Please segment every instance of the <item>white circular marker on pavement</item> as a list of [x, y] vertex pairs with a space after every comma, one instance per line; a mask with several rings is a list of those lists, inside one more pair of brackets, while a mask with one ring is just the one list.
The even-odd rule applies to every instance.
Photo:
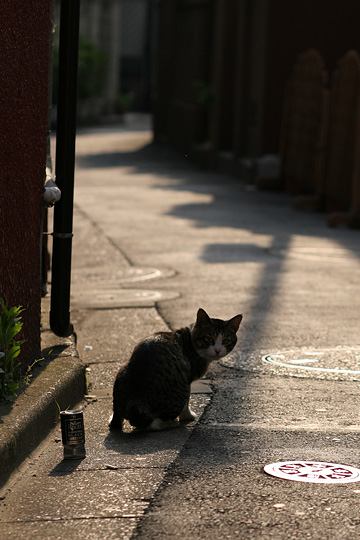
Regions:
[[262, 356], [262, 363], [283, 368], [302, 370], [314, 373], [331, 373], [337, 375], [360, 375], [360, 361], [359, 348], [348, 347], [343, 349], [342, 348], [326, 349], [315, 351], [308, 351], [286, 350], [274, 353], [266, 354]]
[[310, 461], [287, 461], [268, 464], [264, 467], [264, 471], [268, 474], [280, 478], [295, 481], [328, 484], [332, 483], [337, 484], [356, 482], [360, 482], [360, 469], [347, 465], [324, 462]]

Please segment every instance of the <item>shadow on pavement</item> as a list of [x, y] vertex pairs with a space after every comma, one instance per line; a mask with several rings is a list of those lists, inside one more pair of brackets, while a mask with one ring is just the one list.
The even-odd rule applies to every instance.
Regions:
[[[300, 212], [291, 207], [291, 197], [285, 193], [260, 192], [237, 178], [214, 172], [201, 171], [183, 156], [165, 145], [158, 145], [151, 143], [136, 148], [132, 151], [91, 154], [79, 156], [78, 163], [81, 167], [129, 167], [127, 174], [151, 173], [158, 179], [151, 189], [178, 191], [186, 191], [206, 196], [206, 200], [174, 205], [165, 215], [190, 221], [196, 228], [225, 228], [224, 242], [213, 242], [205, 245], [200, 259], [207, 264], [225, 263], [258, 262], [262, 265], [253, 304], [246, 318], [246, 335], [247, 349], [255, 346], [279, 289], [280, 279], [295, 236], [299, 243], [303, 237], [306, 245], [307, 238], [318, 239], [320, 248], [328, 251], [327, 256], [331, 268], [334, 246], [339, 245], [340, 254], [334, 254], [345, 259], [348, 255], [360, 257], [360, 238], [358, 232], [345, 229], [329, 229], [326, 225], [324, 215], [313, 213]], [[248, 241], [240, 244], [235, 233], [238, 229], [254, 238], [254, 244]], [[230, 230], [234, 230], [234, 242], [229, 241]], [[221, 232], [216, 231], [216, 239], [221, 238]], [[323, 255], [321, 249], [317, 257]], [[319, 244], [315, 242], [315, 249]]]
[[172, 208], [168, 215], [192, 220], [197, 227], [226, 227], [246, 229], [259, 234], [266, 234], [278, 237], [278, 243], [283, 236], [308, 235], [336, 241], [347, 249], [360, 256], [360, 238], [357, 232], [346, 229], [329, 229], [325, 223], [324, 214], [300, 212], [291, 207], [291, 196], [281, 192], [258, 192], [238, 178], [211, 171], [199, 170], [195, 164], [187, 160], [187, 154], [182, 155], [165, 145], [151, 143], [131, 151], [126, 151], [81, 155], [77, 156], [77, 163], [82, 168], [131, 167], [134, 174], [143, 173], [153, 173], [161, 178], [166, 177], [167, 183], [160, 182], [154, 189], [182, 191], [189, 191], [211, 196], [211, 201], [178, 205]]
[[50, 471], [49, 476], [66, 476], [71, 474], [75, 472], [81, 463], [85, 458], [79, 458], [81, 459], [71, 460], [63, 460], [60, 462]]
[[123, 432], [110, 432], [104, 440], [104, 444], [107, 449], [116, 452], [129, 455], [148, 454], [165, 450], [171, 449], [176, 447], [180, 439], [188, 436], [189, 432], [186, 426], [181, 426], [175, 429], [167, 430], [156, 432], [139, 431]]

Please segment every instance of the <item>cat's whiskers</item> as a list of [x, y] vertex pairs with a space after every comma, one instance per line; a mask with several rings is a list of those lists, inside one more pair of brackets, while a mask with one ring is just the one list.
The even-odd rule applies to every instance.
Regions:
[[216, 360], [226, 356], [227, 352], [228, 352], [226, 348], [223, 343], [223, 336], [222, 334], [218, 334], [212, 345], [211, 345], [206, 349], [204, 349], [203, 356], [205, 358], [212, 360]]

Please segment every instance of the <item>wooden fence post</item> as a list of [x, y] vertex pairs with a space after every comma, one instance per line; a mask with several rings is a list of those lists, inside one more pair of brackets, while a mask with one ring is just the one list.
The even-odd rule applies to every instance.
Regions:
[[340, 61], [332, 80], [328, 144], [326, 166], [326, 209], [328, 213], [328, 226], [335, 226], [341, 223], [346, 223], [355, 226], [356, 216], [360, 210], [359, 189], [359, 156], [360, 146], [359, 139], [360, 135], [359, 120], [360, 82], [360, 59], [357, 51], [348, 51]]
[[282, 184], [286, 190], [295, 195], [306, 195], [296, 200], [296, 206], [318, 207], [320, 203], [323, 180], [323, 168], [324, 144], [326, 133], [326, 123], [328, 103], [326, 84], [328, 78], [322, 57], [318, 51], [311, 49], [300, 55], [294, 67], [293, 74], [288, 84], [285, 97], [280, 147], [282, 167]]

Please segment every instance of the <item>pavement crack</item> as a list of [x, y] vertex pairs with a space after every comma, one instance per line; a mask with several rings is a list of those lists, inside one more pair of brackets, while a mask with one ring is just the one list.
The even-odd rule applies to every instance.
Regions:
[[87, 220], [96, 231], [107, 240], [108, 244], [118, 252], [119, 252], [129, 265], [130, 266], [135, 266], [135, 265], [128, 255], [110, 238], [99, 224], [99, 223], [92, 219], [86, 211], [82, 209], [79, 205], [75, 203], [74, 206], [78, 212], [82, 215], [83, 218]]
[[125, 514], [114, 515], [108, 516], [88, 516], [90, 515], [82, 516], [75, 516], [67, 518], [54, 518], [48, 517], [33, 519], [2, 520], [0, 520], [0, 524], [9, 524], [22, 523], [24, 524], [29, 523], [52, 522], [61, 523], [84, 520], [90, 521], [95, 520], [102, 520], [125, 519], [133, 519], [135, 518], [140, 519], [142, 516], [142, 514], [125, 513]]
[[66, 476], [74, 474], [87, 474], [91, 472], [104, 471], [112, 473], [119, 471], [144, 470], [163, 470], [163, 466], [149, 465], [151, 466], [122, 466], [122, 465], [110, 468], [105, 465], [103, 466], [93, 467], [84, 469], [72, 470], [66, 470], [55, 472], [48, 475], [54, 477], [59, 477]]
[[85, 306], [87, 307], [78, 306], [81, 307], [81, 311], [87, 312], [92, 313], [90, 312], [112, 311], [119, 311], [123, 310], [128, 309], [128, 310], [141, 309], [145, 310], [157, 306], [142, 305], [138, 305], [134, 304], [130, 305], [124, 305], [126, 304], [119, 306], [113, 306], [95, 307], [91, 307]]

